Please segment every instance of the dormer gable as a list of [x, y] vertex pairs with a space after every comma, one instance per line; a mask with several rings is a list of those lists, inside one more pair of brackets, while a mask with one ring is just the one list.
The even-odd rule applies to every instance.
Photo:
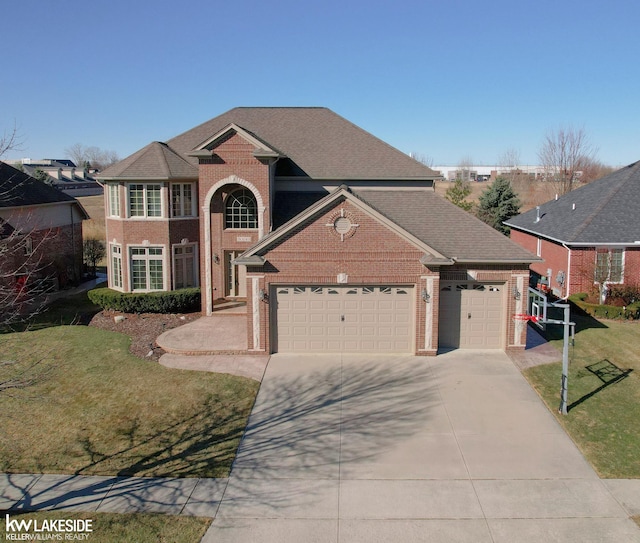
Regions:
[[257, 159], [263, 161], [267, 161], [283, 157], [284, 155], [276, 149], [260, 139], [255, 135], [239, 126], [234, 123], [230, 124], [203, 142], [190, 152], [188, 154], [202, 160], [215, 160], [220, 158], [215, 151], [225, 143], [237, 136], [254, 148], [252, 154]]

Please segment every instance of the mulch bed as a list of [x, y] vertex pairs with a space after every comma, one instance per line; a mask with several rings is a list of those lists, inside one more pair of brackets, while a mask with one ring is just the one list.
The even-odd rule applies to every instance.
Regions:
[[[107, 330], [122, 333], [131, 338], [130, 352], [140, 358], [157, 361], [164, 351], [156, 345], [156, 338], [165, 331], [196, 320], [202, 316], [200, 312], [184, 314], [129, 314], [107, 310], [95, 314], [88, 325]], [[124, 320], [116, 323], [114, 316], [125, 316]]]

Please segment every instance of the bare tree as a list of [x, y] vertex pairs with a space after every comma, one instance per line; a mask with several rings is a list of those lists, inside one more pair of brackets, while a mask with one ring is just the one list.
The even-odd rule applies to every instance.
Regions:
[[65, 149], [65, 153], [69, 156], [78, 167], [87, 167], [94, 168], [98, 170], [102, 170], [120, 160], [116, 152], [111, 150], [104, 150], [94, 146], [85, 146], [79, 143], [77, 143]]
[[561, 127], [556, 130], [547, 132], [538, 154], [541, 164], [545, 170], [546, 180], [552, 183], [558, 194], [565, 194], [571, 191], [579, 180], [587, 164], [594, 160], [596, 150], [590, 142], [584, 128], [577, 129], [572, 127]]
[[433, 158], [422, 153], [413, 152], [409, 154], [413, 159], [430, 168], [434, 167], [434, 162]]
[[83, 246], [83, 254], [85, 263], [91, 270], [92, 277], [96, 277], [97, 263], [103, 259], [106, 255], [106, 249], [105, 244], [103, 241], [93, 238], [84, 239]]
[[585, 159], [580, 180], [581, 184], [586, 184], [601, 178], [614, 172], [615, 168], [606, 165], [596, 159]]
[[[14, 341], [6, 337], [16, 323], [29, 319], [44, 307], [43, 295], [50, 284], [50, 267], [43, 263], [45, 241], [54, 234], [46, 231], [22, 232], [0, 217], [0, 335], [4, 335], [0, 352], [0, 393], [4, 396], [10, 396], [41, 381], [51, 371], [52, 366], [44, 363], [49, 357], [46, 350], [34, 349], [24, 359], [11, 356]], [[0, 158], [8, 151], [18, 149], [20, 144], [17, 131], [15, 127], [4, 134], [0, 141]], [[0, 201], [11, 201], [14, 197], [13, 191], [15, 187], [0, 188]]]
[[473, 159], [469, 156], [463, 156], [458, 163], [458, 169], [456, 173], [456, 178], [468, 183], [471, 179], [471, 175], [473, 163]]
[[45, 262], [45, 248], [48, 240], [55, 235], [52, 231], [42, 231], [22, 232], [0, 218], [0, 330], [8, 327], [18, 321], [26, 320], [38, 312], [42, 307], [42, 295], [51, 288], [52, 279], [55, 274], [52, 265]]
[[14, 121], [13, 127], [3, 132], [0, 138], [0, 159], [7, 152], [13, 150], [19, 150], [22, 142], [16, 123]]

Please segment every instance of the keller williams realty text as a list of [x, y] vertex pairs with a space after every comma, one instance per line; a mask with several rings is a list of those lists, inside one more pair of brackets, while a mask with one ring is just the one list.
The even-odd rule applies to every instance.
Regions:
[[88, 540], [90, 532], [93, 532], [93, 519], [56, 519], [50, 520], [46, 519], [41, 521], [30, 519], [12, 519], [9, 514], [5, 514], [5, 540], [12, 541], [57, 541]]

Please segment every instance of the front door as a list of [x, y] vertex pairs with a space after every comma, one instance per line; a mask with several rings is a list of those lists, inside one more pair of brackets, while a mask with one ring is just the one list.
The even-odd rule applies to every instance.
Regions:
[[246, 298], [246, 266], [242, 265], [237, 266], [232, 264], [232, 261], [240, 255], [243, 251], [227, 251], [225, 254], [225, 268], [226, 272], [225, 285], [225, 297], [233, 297]]

